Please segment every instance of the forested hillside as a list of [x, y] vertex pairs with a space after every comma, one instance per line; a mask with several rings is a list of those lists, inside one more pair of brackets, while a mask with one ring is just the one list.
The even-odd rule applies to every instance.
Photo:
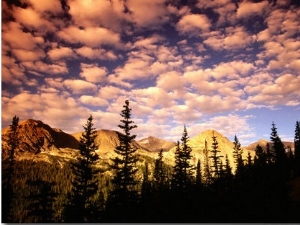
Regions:
[[[135, 141], [134, 129], [138, 126], [132, 121], [129, 101], [125, 101], [121, 115], [122, 119], [119, 127], [123, 133], [104, 130], [99, 131], [94, 128], [93, 117], [89, 117], [83, 131], [72, 136], [43, 125], [44, 129], [35, 121], [29, 121], [34, 129], [30, 129], [24, 122], [19, 123], [18, 117], [13, 117], [12, 124], [5, 131], [2, 148], [2, 222], [170, 222], [299, 222], [300, 201], [299, 197], [300, 163], [300, 126], [297, 120], [293, 148], [287, 148], [280, 139], [275, 123], [271, 125], [270, 141], [264, 146], [257, 145], [253, 151], [242, 148], [237, 136], [232, 142], [212, 130], [193, 138], [189, 138], [188, 127], [183, 127], [182, 138], [176, 143], [166, 143], [171, 149], [156, 148], [164, 143], [158, 139]], [[31, 143], [23, 142], [30, 137]], [[106, 146], [102, 153], [100, 146]], [[40, 135], [45, 138], [32, 138]], [[63, 133], [63, 140], [58, 134]], [[157, 147], [147, 146], [152, 143]], [[149, 151], [146, 147], [153, 148]]]

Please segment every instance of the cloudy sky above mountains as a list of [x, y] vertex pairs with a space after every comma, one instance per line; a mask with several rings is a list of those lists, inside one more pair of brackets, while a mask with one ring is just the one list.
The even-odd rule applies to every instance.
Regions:
[[121, 118], [119, 114], [126, 99], [130, 100], [133, 119], [138, 127], [135, 131], [138, 140], [149, 135], [176, 141], [180, 138], [185, 123], [191, 137], [207, 129], [215, 129], [232, 139], [235, 133], [244, 145], [262, 138], [269, 139], [272, 120], [277, 124], [279, 134], [283, 140], [293, 140], [295, 124], [300, 117], [300, 5], [298, 1], [281, 0], [267, 1], [246, 1], [216, 0], [212, 1], [134, 0], [62, 0], [42, 1], [38, 0], [18, 1], [2, 1], [2, 127], [8, 126], [13, 116], [17, 115], [22, 120], [30, 118], [36, 119], [69, 133], [81, 131], [90, 113], [94, 116], [95, 128], [100, 129], [116, 129]]

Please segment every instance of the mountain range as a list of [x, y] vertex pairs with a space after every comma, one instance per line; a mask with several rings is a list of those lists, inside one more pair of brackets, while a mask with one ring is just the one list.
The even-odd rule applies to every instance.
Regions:
[[[55, 157], [62, 162], [74, 158], [78, 153], [80, 138], [83, 132], [79, 132], [74, 134], [68, 134], [57, 128], [53, 128], [39, 120], [28, 119], [19, 123], [20, 128], [18, 134], [20, 144], [16, 152], [16, 158], [20, 160], [26, 158], [37, 160], [39, 159], [49, 161], [49, 157]], [[232, 155], [233, 147], [233, 142], [231, 141], [223, 135], [213, 130], [206, 130], [198, 135], [189, 139], [188, 143], [192, 150], [192, 161], [195, 166], [197, 161], [199, 158], [202, 164], [204, 161], [204, 157], [203, 150], [205, 146], [205, 140], [207, 144], [209, 150], [212, 144], [212, 137], [214, 134], [217, 138], [220, 153], [225, 161], [225, 155], [227, 155], [232, 166], [235, 163]], [[137, 154], [141, 156], [142, 158], [149, 157], [153, 159], [157, 158], [158, 152], [162, 148], [164, 152], [164, 161], [173, 166], [176, 147], [176, 143], [163, 140], [156, 137], [150, 136], [137, 141], [133, 141], [132, 145], [134, 145], [137, 149]], [[98, 147], [97, 153], [100, 157], [102, 159], [106, 161], [116, 156], [114, 149], [119, 144], [118, 131], [101, 129], [96, 131], [97, 135], [95, 142]], [[243, 157], [245, 160], [249, 152], [253, 159], [255, 154], [254, 149], [259, 143], [262, 147], [266, 147], [267, 140], [260, 140], [244, 148], [243, 149]], [[2, 153], [5, 159], [7, 155], [8, 146], [7, 144], [9, 127], [2, 129]], [[292, 146], [292, 142], [287, 144]]]

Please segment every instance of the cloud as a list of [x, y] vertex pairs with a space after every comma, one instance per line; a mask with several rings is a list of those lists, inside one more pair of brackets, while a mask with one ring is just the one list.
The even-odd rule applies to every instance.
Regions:
[[118, 56], [112, 51], [103, 49], [97, 49], [85, 46], [82, 47], [74, 50], [79, 55], [88, 59], [96, 59], [107, 60], [112, 61], [117, 60]]
[[64, 80], [63, 83], [67, 88], [75, 94], [79, 94], [90, 93], [96, 92], [97, 88], [97, 86], [96, 85], [86, 81], [82, 80], [76, 80], [66, 79], [68, 80]]
[[211, 9], [216, 13], [219, 15], [218, 22], [217, 20], [217, 25], [222, 25], [228, 22], [232, 24], [235, 22], [236, 18], [236, 5], [230, 0], [222, 0], [206, 1], [198, 0], [198, 3], [195, 5], [200, 9]]
[[84, 78], [89, 82], [95, 83], [99, 83], [105, 81], [106, 79], [105, 80], [108, 71], [106, 67], [98, 67], [98, 64], [88, 64], [82, 63], [81, 62], [80, 67], [82, 71], [80, 74], [80, 76]]
[[[260, 86], [260, 92], [256, 95], [249, 96], [248, 101], [249, 103], [258, 104], [256, 105], [263, 104], [268, 106], [289, 105], [292, 103], [295, 104], [295, 99], [300, 99], [300, 77], [290, 74], [283, 74], [276, 79], [272, 82], [267, 83], [269, 84], [264, 84]], [[300, 104], [299, 100], [298, 102], [297, 100], [298, 104]]]
[[109, 104], [107, 100], [97, 97], [88, 95], [82, 95], [80, 98], [80, 102], [86, 105], [99, 106], [97, 107], [103, 106], [107, 106]]
[[124, 95], [128, 92], [118, 87], [113, 86], [109, 85], [108, 85], [106, 86], [101, 87], [99, 91], [98, 92], [98, 97], [105, 99], [109, 99], [107, 100], [113, 99], [117, 99], [117, 97], [121, 95]]
[[29, 62], [29, 61], [27, 62], [22, 62], [22, 65], [27, 68], [27, 70], [31, 71], [40, 72], [48, 74], [64, 74], [68, 73], [68, 69], [66, 63], [62, 62], [58, 62], [54, 64], [47, 64], [41, 61], [33, 62]]
[[19, 23], [15, 22], [10, 22], [6, 24], [3, 24], [2, 28], [3, 30], [2, 36], [4, 44], [8, 44], [11, 48], [16, 49], [20, 49], [32, 51], [37, 48], [39, 48], [38, 46], [44, 43], [44, 41], [43, 37], [38, 36], [34, 36], [30, 33], [26, 33], [22, 31], [21, 26]]
[[80, 44], [85, 45], [89, 47], [98, 47], [101, 45], [109, 45], [117, 47], [120, 47], [120, 35], [108, 29], [100, 27], [88, 27], [81, 29], [78, 27], [74, 26], [70, 26], [66, 28], [65, 28], [57, 33], [58, 36], [65, 41], [71, 44]]
[[116, 32], [126, 31], [128, 29], [126, 24], [132, 20], [129, 15], [130, 14], [125, 13], [126, 7], [125, 9], [125, 4], [121, 1], [116, 0], [106, 1], [90, 0], [92, 1], [87, 2], [79, 0], [75, 0], [68, 2], [69, 8], [70, 6], [69, 12], [72, 17], [72, 19], [76, 26], [92, 27], [96, 27], [100, 25], [102, 27], [108, 28]]
[[205, 32], [209, 31], [210, 27], [211, 27], [211, 23], [207, 16], [203, 14], [187, 14], [189, 15], [184, 15], [177, 24], [176, 26], [177, 30], [181, 32], [182, 33], [186, 33], [190, 34], [195, 35], [199, 34], [200, 30], [201, 32]]
[[2, 74], [1, 79], [2, 77], [2, 82], [7, 83], [9, 83], [15, 85], [21, 85], [23, 80], [25, 79], [25, 69], [17, 63], [15, 59], [11, 57], [4, 55], [2, 57]]
[[49, 56], [51, 60], [56, 61], [60, 59], [68, 58], [73, 56], [73, 50], [69, 47], [60, 47], [58, 48], [52, 49], [49, 51], [48, 51], [47, 55]]
[[83, 122], [80, 119], [85, 118], [89, 115], [89, 110], [79, 105], [74, 98], [69, 97], [54, 93], [31, 94], [26, 92], [23, 92], [16, 95], [11, 98], [2, 99], [2, 122], [7, 125], [11, 122], [11, 118], [15, 115], [19, 116], [21, 120], [30, 119], [28, 118], [41, 120], [52, 127], [56, 127], [61, 129], [67, 132], [73, 132], [74, 130], [81, 131]]
[[41, 17], [41, 15], [30, 7], [24, 8], [26, 9], [19, 7], [14, 7], [14, 17], [16, 20], [18, 22], [31, 30], [35, 30], [42, 34], [44, 34], [50, 31], [55, 31], [56, 29], [50, 21], [45, 19]]
[[251, 35], [246, 31], [244, 27], [238, 27], [240, 26], [236, 27], [230, 27], [226, 29], [226, 36], [224, 39], [224, 48], [227, 50], [231, 50], [243, 48], [247, 47], [247, 46], [255, 40], [255, 37]]
[[139, 27], [143, 28], [147, 27], [149, 29], [155, 29], [159, 28], [159, 25], [161, 25], [169, 21], [169, 14], [165, 4], [166, 0], [149, 0], [139, 1], [133, 0], [129, 0], [127, 1], [126, 2], [126, 6], [131, 13], [131, 17], [135, 24]]
[[21, 49], [12, 49], [12, 54], [20, 61], [37, 61], [45, 57], [45, 52], [41, 49], [39, 49], [35, 51], [29, 51]]
[[237, 11], [237, 15], [239, 18], [243, 18], [255, 15], [260, 15], [261, 17], [266, 10], [268, 6], [268, 2], [267, 1], [257, 2], [258, 3], [244, 1], [240, 3], [238, 8]]

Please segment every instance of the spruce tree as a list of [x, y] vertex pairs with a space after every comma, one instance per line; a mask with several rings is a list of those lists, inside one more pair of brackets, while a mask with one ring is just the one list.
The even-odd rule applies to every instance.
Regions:
[[255, 151], [255, 165], [264, 166], [266, 163], [266, 154], [263, 149], [260, 145], [257, 145]]
[[164, 167], [163, 158], [163, 149], [160, 149], [159, 154], [158, 152], [158, 157], [155, 161], [154, 171], [153, 173], [153, 177], [154, 185], [156, 189], [160, 189], [165, 185], [166, 179], [166, 172]]
[[275, 163], [279, 165], [282, 165], [286, 163], [286, 155], [284, 146], [279, 136], [278, 135], [276, 126], [274, 122], [272, 122], [271, 135], [270, 139], [273, 145], [273, 151], [275, 155]]
[[[134, 123], [131, 118], [131, 110], [132, 110], [129, 106], [129, 100], [126, 100], [121, 115], [122, 119], [121, 124], [117, 126], [123, 130], [124, 134], [118, 133], [119, 145], [115, 149], [117, 156], [112, 159], [113, 165], [112, 163], [111, 167], [114, 173], [112, 180], [113, 188], [109, 195], [107, 211], [108, 220], [115, 220], [119, 222], [127, 222], [132, 220], [130, 213], [133, 213], [132, 207], [138, 200], [137, 186], [138, 182], [136, 178], [136, 174], [138, 170], [135, 163], [139, 160], [136, 155], [137, 148], [132, 144], [137, 135], [131, 135], [132, 130], [138, 127]], [[113, 214], [117, 212], [119, 213], [119, 221]]]
[[185, 125], [181, 140], [181, 146], [179, 141], [178, 140], [175, 155], [175, 164], [173, 168], [172, 184], [172, 188], [177, 191], [183, 191], [183, 192], [187, 191], [187, 188], [190, 187], [193, 175], [193, 171], [194, 169], [192, 165], [190, 164], [191, 154], [192, 149], [189, 147], [188, 143], [189, 139], [187, 131]]
[[211, 180], [211, 176], [209, 162], [208, 149], [207, 142], [205, 139], [205, 146], [203, 150], [204, 160], [204, 170], [203, 177], [205, 181], [206, 186], [207, 185], [209, 184]]
[[32, 216], [34, 218], [34, 222], [43, 223], [52, 223], [57, 221], [54, 221], [54, 215], [55, 213], [53, 205], [58, 194], [53, 191], [52, 188], [55, 184], [55, 182], [50, 182], [39, 179], [32, 181], [27, 181], [30, 191], [30, 195], [26, 198], [28, 199], [30, 203], [28, 207], [28, 211], [29, 211], [28, 215]]
[[296, 124], [294, 140], [294, 156], [295, 160], [294, 158], [295, 166], [295, 174], [299, 176], [300, 174], [300, 122], [298, 121], [297, 120]]
[[200, 159], [198, 159], [196, 169], [196, 187], [199, 188], [201, 187], [202, 179], [201, 170], [201, 166]]
[[85, 126], [83, 126], [84, 130], [85, 130], [80, 139], [79, 147], [80, 153], [75, 162], [71, 162], [71, 168], [73, 172], [74, 176], [74, 180], [72, 182], [72, 190], [68, 197], [68, 201], [65, 208], [65, 222], [89, 222], [91, 217], [95, 210], [92, 206], [91, 198], [92, 198], [96, 195], [98, 188], [97, 176], [100, 171], [96, 166], [99, 158], [95, 151], [99, 148], [98, 147], [95, 142], [97, 135], [94, 127], [92, 114], [90, 115]]
[[213, 138], [212, 149], [209, 151], [211, 152], [211, 156], [208, 158], [211, 158], [213, 163], [211, 167], [212, 169], [211, 171], [213, 172], [214, 176], [213, 178], [216, 179], [220, 178], [221, 169], [221, 157], [224, 157], [218, 154], [222, 151], [218, 150], [218, 144], [217, 139], [213, 131], [213, 133], [212, 140]]
[[241, 145], [236, 135], [235, 135], [233, 144], [234, 144], [233, 152], [233, 156], [235, 160], [236, 168], [236, 174], [243, 173], [243, 169], [244, 165], [242, 157], [243, 150], [241, 149]]
[[[8, 139], [8, 158], [4, 162], [2, 158], [2, 215], [2, 222], [13, 222], [13, 219], [11, 214], [13, 199], [14, 198], [13, 183], [15, 171], [15, 152], [19, 144], [18, 132], [19, 126], [19, 118], [16, 116], [14, 116], [11, 125], [9, 126]], [[2, 154], [3, 158], [4, 154]]]

